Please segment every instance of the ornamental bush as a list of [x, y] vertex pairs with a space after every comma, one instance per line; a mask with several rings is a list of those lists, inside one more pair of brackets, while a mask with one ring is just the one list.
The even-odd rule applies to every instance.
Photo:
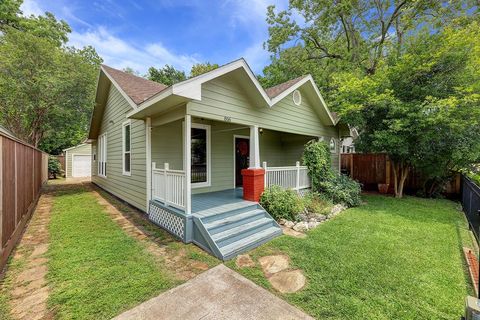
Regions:
[[50, 156], [49, 155], [48, 162], [48, 170], [49, 176], [54, 177], [52, 178], [56, 179], [57, 174], [61, 174], [62, 170], [61, 171], [61, 166], [59, 161], [56, 157]]
[[331, 155], [329, 147], [326, 143], [321, 141], [311, 140], [306, 144], [303, 155], [303, 162], [308, 168], [310, 176], [312, 180], [312, 187], [313, 191], [320, 192], [335, 203], [341, 203], [350, 207], [354, 206], [358, 206], [361, 202], [360, 194], [361, 190], [360, 184], [346, 175], [340, 174], [332, 169], [331, 162]]
[[301, 199], [296, 192], [290, 189], [285, 190], [278, 186], [275, 185], [265, 189], [260, 199], [260, 203], [265, 210], [276, 220], [284, 219], [292, 221], [296, 220], [296, 216], [303, 211], [303, 205]]

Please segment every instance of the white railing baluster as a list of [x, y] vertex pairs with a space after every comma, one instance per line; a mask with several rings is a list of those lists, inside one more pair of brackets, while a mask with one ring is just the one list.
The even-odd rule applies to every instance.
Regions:
[[292, 189], [298, 191], [306, 188], [310, 188], [311, 184], [308, 174], [308, 168], [305, 166], [300, 166], [300, 162], [297, 161], [295, 166], [276, 167], [268, 167], [267, 162], [263, 162], [263, 167], [265, 170], [265, 184], [264, 182], [265, 188], [267, 188], [273, 185], [277, 185], [283, 188], [288, 189]]
[[185, 209], [185, 191], [184, 187], [185, 173], [183, 170], [171, 170], [168, 163], [165, 163], [163, 169], [158, 169], [153, 161], [152, 166], [152, 196], [154, 200], [160, 201], [166, 205], [181, 209]]

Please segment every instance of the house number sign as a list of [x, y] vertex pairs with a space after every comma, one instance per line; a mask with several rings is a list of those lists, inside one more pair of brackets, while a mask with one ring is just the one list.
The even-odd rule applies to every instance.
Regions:
[[230, 116], [224, 116], [224, 121], [227, 122], [231, 122], [232, 120]]

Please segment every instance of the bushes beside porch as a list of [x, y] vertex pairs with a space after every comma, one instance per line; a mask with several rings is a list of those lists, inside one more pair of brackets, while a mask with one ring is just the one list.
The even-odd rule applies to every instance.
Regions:
[[319, 215], [323, 216], [327, 216], [333, 211], [338, 211], [338, 207], [334, 210], [332, 210], [335, 204], [344, 207], [351, 207], [358, 206], [361, 202], [360, 194], [361, 190], [359, 183], [344, 175], [340, 174], [332, 169], [329, 146], [325, 142], [313, 140], [306, 144], [303, 154], [303, 161], [308, 168], [309, 176], [312, 181], [312, 190], [303, 194], [297, 193], [290, 189], [282, 189], [281, 187], [274, 185], [266, 189], [261, 196], [260, 203], [269, 213], [272, 217], [278, 221], [282, 219], [292, 221], [302, 220], [307, 221], [311, 218]]

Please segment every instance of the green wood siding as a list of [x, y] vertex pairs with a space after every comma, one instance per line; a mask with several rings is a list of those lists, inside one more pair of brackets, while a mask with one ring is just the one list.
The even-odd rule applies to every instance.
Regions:
[[156, 162], [157, 168], [163, 168], [165, 163], [169, 163], [170, 169], [175, 170], [183, 170], [183, 138], [182, 132], [183, 128], [182, 123], [182, 119], [178, 121], [172, 122], [167, 124], [152, 128], [151, 134], [152, 140], [152, 162]]
[[[131, 110], [130, 106], [117, 89], [112, 84], [108, 97], [102, 121], [99, 135], [107, 132], [107, 161], [106, 178], [97, 175], [97, 167], [98, 155], [92, 166], [92, 181], [109, 192], [113, 194], [141, 210], [146, 211], [146, 150], [145, 123], [141, 120], [131, 120], [131, 176], [123, 175], [122, 170], [122, 123], [126, 121], [126, 114]], [[93, 150], [98, 154], [96, 142]]]
[[250, 125], [255, 124], [261, 127], [278, 131], [314, 136], [338, 136], [338, 129], [333, 126], [325, 126], [320, 119], [305, 97], [302, 98], [302, 102], [300, 106], [295, 105], [292, 100], [292, 95], [289, 95], [270, 108], [266, 106], [259, 107], [251, 104], [248, 98], [248, 93], [232, 80], [226, 77], [213, 80], [202, 85], [202, 101], [193, 101], [187, 104], [187, 112], [193, 116], [204, 117], [216, 120], [223, 121], [225, 117], [231, 117], [231, 122], [241, 124]]
[[[89, 144], [82, 144], [84, 145], [79, 145], [73, 148], [66, 151], [65, 152], [65, 161], [66, 175], [65, 173], [66, 178], [71, 178], [72, 176], [72, 156], [73, 154], [78, 155], [76, 154], [87, 155], [91, 155], [92, 146]], [[92, 160], [93, 162], [93, 157]]]
[[[249, 101], [248, 94], [234, 80], [225, 77], [202, 84], [202, 101], [193, 101], [187, 104], [187, 113], [193, 116], [207, 118], [223, 122], [225, 117], [229, 117], [232, 123], [247, 125], [257, 125], [265, 129], [275, 130], [275, 134], [265, 130], [264, 134], [260, 136], [260, 153], [261, 161], [267, 161], [271, 166], [284, 165], [293, 165], [300, 160], [304, 144], [313, 137], [323, 137], [327, 144], [333, 136], [339, 145], [339, 134], [338, 127], [324, 125], [304, 93], [302, 96], [302, 103], [298, 106], [293, 103], [292, 94], [288, 95], [271, 108], [264, 106], [255, 106]], [[337, 152], [332, 155], [332, 165], [334, 169], [339, 170], [339, 154], [340, 148], [337, 148]], [[292, 133], [297, 135], [297, 141], [281, 142], [284, 135], [279, 133]]]

